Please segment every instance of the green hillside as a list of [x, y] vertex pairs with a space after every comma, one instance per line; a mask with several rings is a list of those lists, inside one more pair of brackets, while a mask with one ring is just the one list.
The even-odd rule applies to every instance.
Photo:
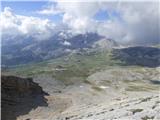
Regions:
[[67, 80], [72, 78], [80, 80], [84, 80], [86, 77], [95, 72], [100, 70], [108, 68], [112, 66], [116, 66], [120, 64], [121, 62], [117, 60], [112, 60], [112, 57], [111, 52], [105, 51], [107, 52], [102, 52], [86, 54], [74, 54], [51, 60], [34, 64], [24, 65], [18, 66], [7, 71], [8, 72], [14, 74], [23, 76], [32, 77], [42, 74], [49, 75], [59, 80], [67, 81]]

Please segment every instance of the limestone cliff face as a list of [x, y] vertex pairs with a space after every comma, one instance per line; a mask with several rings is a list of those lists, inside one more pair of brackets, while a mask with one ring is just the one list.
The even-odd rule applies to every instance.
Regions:
[[33, 108], [35, 108], [39, 106], [46, 106], [47, 104], [45, 99], [44, 96], [45, 95], [42, 89], [37, 83], [33, 82], [32, 78], [22, 78], [14, 76], [3, 76], [2, 75], [1, 80], [2, 102], [2, 119], [5, 120], [15, 120], [17, 116], [21, 115], [26, 114]]

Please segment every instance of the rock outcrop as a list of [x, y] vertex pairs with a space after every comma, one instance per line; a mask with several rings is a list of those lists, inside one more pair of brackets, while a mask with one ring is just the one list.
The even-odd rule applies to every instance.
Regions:
[[39, 106], [47, 106], [46, 99], [44, 98], [45, 92], [43, 92], [42, 88], [36, 83], [33, 82], [32, 78], [22, 78], [14, 76], [3, 76], [1, 77], [2, 95], [2, 119], [5, 120], [15, 120], [17, 116], [25, 114], [27, 114], [30, 110]]

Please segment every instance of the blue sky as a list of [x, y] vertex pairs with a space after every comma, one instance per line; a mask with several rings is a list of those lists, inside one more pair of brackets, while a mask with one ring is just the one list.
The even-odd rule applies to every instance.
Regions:
[[[44, 33], [48, 38], [55, 30], [55, 26], [63, 22], [62, 26], [64, 25], [68, 27], [71, 32], [76, 33], [96, 32], [101, 35], [105, 36], [121, 42], [140, 41], [147, 41], [151, 42], [155, 41], [155, 44], [159, 39], [158, 27], [159, 21], [159, 11], [158, 13], [159, 6], [159, 2], [133, 2], [135, 1], [129, 2], [106, 2], [99, 0], [95, 2], [86, 2], [78, 0], [74, 2], [67, 3], [66, 0], [58, 0], [55, 2], [41, 1], [15, 1], [9, 2], [3, 1], [1, 2], [2, 12], [2, 23], [0, 27], [6, 31], [2, 31], [7, 35], [9, 34], [13, 35], [28, 34], [32, 35], [33, 32], [38, 34], [43, 32], [42, 37], [44, 37]], [[6, 8], [4, 12], [4, 8]]]
[[39, 11], [40, 10], [49, 4], [47, 1], [23, 1], [25, 2], [19, 1], [8, 2], [6, 1], [2, 1], [1, 7], [2, 5], [2, 12], [5, 7], [9, 7], [13, 10], [15, 14], [29, 16], [40, 17], [38, 18], [46, 19], [46, 18], [53, 21], [53, 22], [57, 23], [61, 22], [62, 18], [61, 14], [53, 15], [55, 16], [47, 15], [41, 15], [36, 13], [36, 11]]
[[36, 2], [26, 1], [22, 2], [20, 1], [16, 1], [12, 2], [2, 1], [2, 11], [5, 7], [9, 7], [13, 9], [15, 13], [25, 15], [29, 14], [28, 15], [32, 13], [32, 12], [37, 10], [44, 6], [44, 5], [48, 3], [44, 1], [45, 2], [40, 1], [38, 2], [34, 1]]
[[[15, 14], [29, 16], [40, 17], [38, 18], [46, 19], [46, 18], [50, 20], [51, 20], [56, 23], [60, 23], [62, 19], [63, 13], [59, 14], [51, 15], [41, 15], [36, 13], [36, 11], [38, 11], [46, 7], [50, 4], [48, 1], [23, 1], [25, 2], [19, 1], [11, 1], [13, 2], [2, 1], [1, 8], [2, 6], [2, 12], [5, 7], [9, 7], [13, 10]], [[107, 12], [108, 11], [101, 10], [97, 12], [93, 18], [94, 19], [100, 21], [104, 21], [110, 18]], [[117, 13], [114, 13], [112, 14], [118, 16]], [[55, 2], [54, 4], [56, 4]], [[52, 3], [53, 5], [53, 2]]]
[[109, 13], [108, 15], [107, 11], [102, 10], [104, 11], [100, 10], [94, 17], [95, 19], [101, 21], [105, 20], [109, 18]]

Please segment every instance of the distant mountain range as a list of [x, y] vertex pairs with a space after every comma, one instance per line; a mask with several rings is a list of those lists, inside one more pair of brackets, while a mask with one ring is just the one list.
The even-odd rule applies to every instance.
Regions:
[[94, 53], [100, 51], [112, 50], [112, 53], [113, 59], [118, 59], [125, 63], [129, 65], [142, 65], [150, 67], [159, 66], [160, 64], [160, 48], [158, 47], [152, 47], [142, 46], [144, 47], [127, 46], [123, 47], [117, 43], [117, 42], [112, 39], [107, 38], [103, 36], [98, 35], [97, 33], [93, 33], [79, 34], [73, 35], [72, 33], [64, 31], [59, 31], [55, 33], [54, 33], [52, 37], [50, 39], [44, 40], [35, 40], [34, 38], [26, 36], [13, 38], [11, 37], [5, 38], [5, 40], [2, 36], [2, 47], [1, 45], [2, 50], [1, 55], [2, 53], [2, 67], [8, 67], [25, 64], [31, 63], [35, 63], [47, 60], [56, 58], [70, 54], [75, 53], [79, 54], [83, 54], [88, 53], [86, 54]]
[[30, 37], [24, 36], [26, 37], [9, 38], [9, 37], [4, 39], [2, 38], [2, 66], [11, 66], [15, 65], [26, 64], [32, 62], [38, 62], [46, 60], [53, 58], [55, 58], [75, 52], [79, 52], [84, 50], [95, 49], [109, 49], [118, 45], [114, 40], [106, 38], [106, 37], [98, 35], [99, 34], [93, 33], [80, 34], [72, 35], [71, 33], [67, 33], [63, 31], [60, 31], [53, 35], [53, 37], [47, 40], [38, 41]]
[[160, 66], [160, 48], [152, 47], [141, 46], [137, 46], [135, 47], [131, 47], [120, 49], [116, 49], [112, 51], [113, 59], [117, 59], [121, 61], [122, 63], [123, 61], [123, 65], [134, 65], [143, 66], [152, 67], [156, 67]]

